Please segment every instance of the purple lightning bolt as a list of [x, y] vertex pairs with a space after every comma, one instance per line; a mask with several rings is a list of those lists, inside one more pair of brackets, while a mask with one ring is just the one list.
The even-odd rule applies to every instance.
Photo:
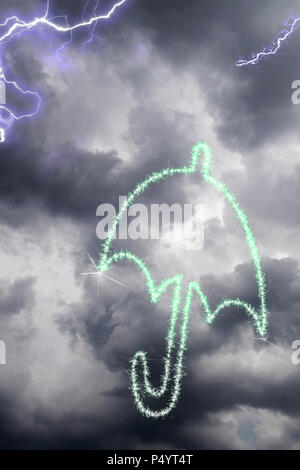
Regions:
[[264, 58], [270, 55], [275, 55], [281, 47], [287, 40], [296, 30], [300, 24], [300, 18], [293, 18], [289, 17], [285, 24], [285, 28], [277, 34], [277, 35], [273, 40], [270, 46], [257, 53], [253, 54], [251, 58], [248, 59], [242, 58], [237, 61], [235, 65], [238, 67], [241, 67], [249, 65], [255, 65]]
[[[94, 15], [88, 20], [83, 19], [80, 23], [70, 26], [67, 16], [63, 15], [54, 17], [49, 17], [50, 0], [47, 0], [46, 6], [46, 10], [43, 16], [35, 18], [28, 22], [20, 19], [16, 16], [12, 16], [6, 19], [4, 23], [0, 24], [0, 31], [6, 30], [0, 36], [0, 46], [7, 44], [14, 38], [21, 35], [30, 30], [43, 25], [54, 30], [59, 33], [70, 33], [70, 40], [64, 43], [57, 51], [57, 57], [72, 40], [72, 35], [75, 30], [86, 27], [90, 27], [90, 38], [86, 43], [90, 42], [94, 37], [94, 32], [97, 25], [100, 20], [107, 20], [111, 18], [115, 11], [127, 2], [127, 0], [121, 0], [114, 4], [107, 14], [98, 15], [97, 11], [99, 4], [99, 0], [97, 0], [94, 10]], [[41, 104], [41, 97], [37, 92], [31, 91], [26, 91], [15, 81], [6, 79], [2, 66], [0, 69], [0, 79], [6, 85], [10, 85], [24, 95], [29, 95], [35, 98], [36, 104], [34, 111], [30, 113], [19, 115], [15, 113], [3, 103], [0, 106], [0, 110], [6, 111], [12, 120], [18, 120], [35, 116], [39, 111]], [[5, 141], [5, 130], [0, 128], [0, 142]], [[63, 19], [65, 24], [61, 25], [56, 22], [59, 19]]]

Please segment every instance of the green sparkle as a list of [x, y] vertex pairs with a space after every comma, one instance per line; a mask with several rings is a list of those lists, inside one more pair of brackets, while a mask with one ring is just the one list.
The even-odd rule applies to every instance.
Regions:
[[[261, 337], [266, 336], [268, 324], [268, 313], [266, 303], [266, 291], [265, 276], [262, 270], [261, 261], [255, 239], [249, 225], [247, 217], [240, 207], [233, 194], [229, 192], [225, 184], [212, 176], [210, 172], [212, 156], [209, 146], [205, 143], [200, 142], [192, 148], [190, 166], [184, 166], [180, 168], [166, 168], [153, 173], [142, 182], [137, 184], [136, 188], [128, 195], [107, 235], [100, 257], [98, 268], [100, 272], [105, 272], [110, 268], [111, 264], [126, 261], [134, 263], [139, 269], [145, 278], [151, 303], [156, 304], [169, 287], [173, 287], [173, 294], [171, 312], [166, 340], [165, 356], [163, 362], [163, 371], [160, 387], [153, 387], [150, 381], [150, 371], [148, 365], [146, 352], [142, 351], [136, 352], [131, 361], [131, 388], [136, 406], [141, 413], [147, 417], [156, 418], [167, 416], [177, 404], [181, 391], [184, 363], [184, 355], [186, 351], [192, 301], [195, 293], [199, 296], [200, 301], [205, 313], [205, 321], [211, 325], [221, 310], [234, 306], [244, 310], [247, 315], [252, 318], [254, 326]], [[259, 312], [251, 305], [240, 299], [224, 299], [212, 312], [207, 298], [203, 292], [199, 283], [195, 281], [188, 284], [182, 315], [182, 321], [175, 364], [172, 367], [172, 357], [176, 344], [176, 327], [182, 301], [182, 292], [183, 276], [179, 274], [163, 280], [160, 284], [156, 285], [145, 262], [130, 252], [126, 251], [119, 251], [111, 254], [111, 247], [116, 233], [117, 227], [123, 215], [134, 202], [139, 195], [146, 191], [150, 184], [159, 182], [170, 176], [178, 174], [188, 175], [196, 172], [201, 153], [204, 157], [200, 171], [205, 181], [222, 193], [233, 209], [245, 233], [245, 239], [248, 246], [255, 269], [260, 307]], [[154, 398], [162, 398], [166, 393], [170, 394], [167, 405], [159, 410], [153, 410], [144, 404], [144, 395]], [[138, 371], [140, 366], [144, 381], [139, 382]]]

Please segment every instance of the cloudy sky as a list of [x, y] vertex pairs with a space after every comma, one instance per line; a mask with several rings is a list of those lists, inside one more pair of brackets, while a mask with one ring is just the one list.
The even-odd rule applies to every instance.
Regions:
[[[234, 63], [269, 44], [290, 15], [300, 15], [300, 3], [295, 0], [187, 0], [129, 0], [109, 22], [98, 24], [95, 41], [83, 46], [89, 35], [85, 28], [74, 35], [73, 42], [57, 53], [57, 49], [69, 38], [42, 27], [29, 31], [1, 49], [1, 64], [8, 78], [17, 80], [24, 88], [39, 91], [43, 101], [37, 117], [17, 122], [7, 129], [7, 140], [0, 148], [0, 339], [6, 343], [8, 364], [0, 366], [0, 449], [297, 449], [300, 444], [300, 365], [293, 365], [291, 344], [300, 337], [300, 210], [300, 163], [299, 140], [300, 107], [291, 103], [291, 83], [300, 78], [299, 46], [300, 34], [297, 30], [278, 54], [254, 66], [237, 68]], [[187, 164], [192, 146], [199, 141], [207, 142], [213, 151], [214, 175], [226, 182], [247, 215], [258, 245], [267, 282], [267, 302], [270, 313], [267, 341], [260, 340], [250, 319], [241, 311], [224, 311], [210, 327], [198, 302], [193, 303], [181, 398], [176, 408], [163, 420], [146, 419], [137, 411], [130, 392], [129, 361], [137, 350], [147, 351], [154, 384], [159, 384], [170, 308], [170, 297], [152, 306], [142, 277], [131, 265], [113, 266], [109, 274], [124, 285], [102, 278], [99, 286], [95, 276], [81, 276], [92, 269], [89, 254], [97, 263], [102, 245], [96, 234], [98, 205], [108, 203], [117, 206], [119, 196], [126, 195], [153, 170]], [[145, 258], [156, 281], [180, 271], [186, 280], [199, 280], [212, 306], [216, 306], [222, 298], [238, 297], [258, 305], [253, 266], [241, 227], [220, 195], [204, 182], [199, 172], [196, 178], [163, 182], [143, 196], [143, 203], [201, 203], [204, 207], [204, 246], [194, 251], [185, 251], [183, 244], [171, 245], [149, 240], [123, 241], [123, 246]], [[45, 0], [0, 0], [0, 12], [2, 20], [14, 13], [27, 20], [43, 14]], [[58, 0], [51, 2], [51, 16], [67, 14], [71, 25], [81, 21], [85, 1]], [[19, 97], [8, 90], [7, 102], [19, 109], [31, 110], [35, 102], [29, 97]], [[102, 0], [99, 11], [107, 12], [114, 2]], [[85, 11], [85, 19], [92, 14], [95, 2], [91, 0]]]

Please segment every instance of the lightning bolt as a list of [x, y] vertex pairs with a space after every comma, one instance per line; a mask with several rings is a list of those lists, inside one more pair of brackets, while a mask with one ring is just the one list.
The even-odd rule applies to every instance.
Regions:
[[0, 44], [8, 41], [17, 34], [34, 28], [39, 25], [46, 25], [51, 28], [59, 32], [72, 32], [76, 30], [87, 26], [91, 26], [101, 20], [107, 20], [111, 18], [115, 11], [128, 1], [126, 0], [121, 0], [113, 5], [109, 12], [103, 15], [95, 16], [86, 21], [71, 26], [65, 25], [67, 26], [59, 25], [52, 20], [59, 17], [48, 18], [49, 10], [49, 0], [47, 0], [47, 7], [44, 16], [36, 18], [32, 21], [27, 23], [15, 17], [12, 17], [6, 20], [6, 22], [0, 26], [6, 26], [13, 18], [16, 22], [8, 29], [9, 30], [0, 37]]
[[[0, 80], [0, 104], [5, 104], [6, 102], [6, 85], [4, 81], [2, 80]], [[0, 129], [0, 143], [3, 143], [5, 140], [5, 129], [1, 128]]]
[[[21, 35], [30, 30], [43, 25], [54, 30], [59, 33], [70, 33], [70, 40], [64, 43], [57, 51], [57, 56], [59, 59], [59, 54], [63, 51], [66, 45], [72, 42], [73, 31], [86, 27], [90, 27], [90, 37], [86, 44], [93, 40], [95, 29], [99, 21], [104, 20], [109, 20], [115, 12], [118, 9], [128, 1], [126, 0], [121, 0], [114, 4], [106, 14], [98, 15], [97, 12], [99, 4], [99, 0], [97, 0], [94, 10], [94, 15], [87, 21], [83, 20], [79, 23], [70, 26], [67, 15], [49, 17], [50, 0], [47, 0], [45, 12], [43, 16], [35, 18], [28, 22], [18, 18], [17, 16], [12, 16], [6, 19], [0, 26], [0, 30], [7, 29], [0, 36], [0, 46], [7, 44], [14, 38]], [[6, 111], [12, 120], [20, 120], [25, 118], [29, 118], [35, 116], [39, 112], [41, 104], [41, 96], [36, 91], [25, 90], [15, 81], [7, 79], [2, 68], [0, 68], [0, 79], [7, 85], [11, 85], [16, 90], [24, 95], [30, 95], [35, 99], [36, 105], [33, 112], [19, 115], [6, 106], [6, 102], [1, 104], [0, 109]], [[0, 142], [5, 142], [5, 130], [0, 127]], [[56, 20], [63, 19], [65, 24], [59, 24]], [[85, 12], [88, 4], [85, 5]]]
[[275, 55], [282, 46], [295, 31], [296, 31], [300, 24], [300, 17], [296, 18], [289, 17], [285, 24], [285, 28], [277, 34], [277, 35], [273, 40], [270, 46], [257, 53], [253, 54], [249, 59], [242, 58], [237, 61], [235, 65], [238, 67], [241, 67], [249, 65], [254, 65], [256, 64], [266, 57], [271, 55]]
[[[96, 36], [95, 35], [95, 30], [97, 26], [98, 23], [96, 21], [90, 28], [90, 33], [89, 37], [83, 44], [83, 50], [85, 50], [88, 44], [89, 44], [93, 41]], [[97, 11], [99, 7], [99, 0], [96, 0], [96, 3], [94, 7], [94, 16], [98, 15], [97, 14]], [[87, 5], [86, 3], [85, 10], [86, 10], [89, 4], [90, 0], [88, 0]]]
[[12, 81], [7, 79], [1, 67], [0, 69], [0, 80], [2, 80], [6, 85], [10, 85], [20, 92], [21, 94], [26, 95], [24, 96], [29, 95], [35, 97], [37, 102], [36, 109], [32, 113], [22, 114], [19, 115], [15, 113], [4, 104], [1, 105], [0, 108], [4, 110], [9, 114], [12, 119], [16, 120], [20, 120], [22, 119], [31, 117], [37, 114], [40, 108], [41, 103], [41, 99], [40, 95], [36, 92], [30, 91], [29, 90], [25, 91], [20, 85], [18, 85], [16, 81]]

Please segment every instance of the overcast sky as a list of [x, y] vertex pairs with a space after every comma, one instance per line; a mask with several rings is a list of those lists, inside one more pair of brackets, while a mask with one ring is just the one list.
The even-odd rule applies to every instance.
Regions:
[[[0, 339], [7, 345], [7, 365], [0, 365], [0, 449], [297, 449], [300, 444], [300, 365], [291, 364], [292, 342], [300, 338], [300, 210], [300, 162], [299, 139], [300, 108], [291, 102], [291, 83], [300, 78], [299, 44], [300, 34], [297, 30], [278, 54], [253, 66], [237, 68], [235, 62], [270, 44], [290, 14], [300, 15], [300, 4], [295, 0], [187, 0], [129, 0], [109, 22], [98, 24], [95, 41], [83, 47], [89, 32], [83, 29], [59, 55], [55, 50], [70, 38], [39, 27], [1, 48], [1, 63], [8, 77], [41, 94], [43, 105], [35, 118], [14, 123], [0, 149]], [[258, 245], [267, 282], [267, 302], [271, 317], [266, 343], [259, 339], [250, 319], [241, 311], [224, 311], [211, 327], [206, 322], [198, 301], [193, 303], [181, 398], [176, 408], [165, 420], [148, 420], [136, 410], [129, 388], [130, 358], [140, 349], [147, 351], [154, 380], [159, 380], [170, 311], [170, 298], [152, 306], [141, 275], [130, 266], [114, 266], [109, 273], [126, 287], [105, 278], [98, 287], [95, 276], [81, 276], [91, 269], [89, 255], [97, 262], [102, 245], [96, 234], [98, 206], [103, 203], [115, 204], [153, 170], [187, 164], [192, 146], [199, 141], [207, 142], [213, 151], [214, 174], [225, 182], [247, 215]], [[201, 203], [205, 206], [204, 248], [188, 252], [181, 246], [163, 245], [158, 241], [125, 241], [122, 245], [146, 259], [156, 280], [181, 272], [186, 280], [199, 280], [213, 307], [223, 298], [239, 297], [257, 305], [257, 291], [251, 259], [240, 227], [228, 205], [197, 174], [197, 178], [164, 182], [143, 196], [143, 203]], [[0, 0], [0, 15], [3, 20], [13, 12], [26, 20], [43, 14], [45, 0]], [[71, 25], [81, 19], [85, 1], [58, 0], [51, 3], [51, 16], [68, 14]], [[28, 110], [35, 104], [30, 98], [18, 99], [14, 105]], [[106, 12], [114, 2], [107, 0], [101, 2], [101, 11]], [[95, 2], [91, 1], [84, 14], [89, 18]], [[16, 100], [8, 89], [8, 100]]]

